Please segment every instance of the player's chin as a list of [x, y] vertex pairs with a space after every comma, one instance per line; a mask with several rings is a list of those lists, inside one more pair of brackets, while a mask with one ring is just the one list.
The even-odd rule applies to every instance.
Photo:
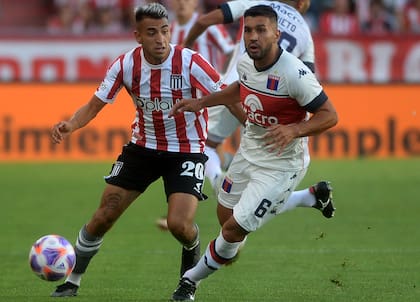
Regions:
[[259, 48], [251, 48], [247, 49], [247, 52], [250, 58], [256, 60], [256, 59], [260, 59], [262, 57], [261, 52]]
[[167, 56], [167, 52], [168, 53], [166, 48], [159, 48], [154, 50], [154, 57], [157, 59], [163, 59]]
[[262, 58], [262, 56], [260, 52], [258, 51], [254, 52], [248, 52], [249, 57], [254, 60], [258, 60]]

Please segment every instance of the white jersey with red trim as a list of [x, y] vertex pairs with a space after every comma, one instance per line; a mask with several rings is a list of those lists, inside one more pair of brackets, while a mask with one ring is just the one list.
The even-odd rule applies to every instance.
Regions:
[[178, 115], [173, 118], [168, 118], [168, 114], [174, 103], [183, 98], [192, 98], [197, 97], [199, 93], [208, 94], [220, 90], [221, 85], [220, 76], [212, 66], [199, 54], [194, 51], [171, 44], [170, 56], [161, 64], [155, 65], [148, 63], [144, 56], [142, 45], [122, 55], [114, 61], [108, 70], [106, 75], [95, 94], [98, 98], [107, 103], [112, 103], [123, 86], [133, 100], [136, 110], [136, 115], [132, 127], [132, 142], [147, 148], [165, 151], [189, 153], [203, 153], [206, 139], [207, 139], [207, 124], [208, 114], [206, 109], [196, 113], [188, 112]]
[[[284, 3], [276, 1], [240, 0], [242, 1], [230, 1], [219, 6], [223, 13], [225, 23], [231, 23], [243, 17], [245, 11], [251, 7], [258, 5], [267, 5], [272, 7], [276, 12], [278, 16], [278, 28], [281, 32], [279, 44], [285, 50], [293, 54], [304, 62], [314, 65], [315, 61], [315, 51], [313, 39], [309, 27], [301, 14], [293, 7]], [[245, 47], [243, 39], [243, 26], [241, 26], [241, 31], [235, 56], [233, 56], [227, 69], [224, 81], [227, 85], [237, 80], [236, 69], [236, 65], [240, 57], [245, 51]]]
[[[234, 50], [235, 45], [224, 25], [214, 25], [207, 28], [203, 34], [198, 37], [194, 44], [193, 49], [200, 53], [205, 58], [217, 69], [219, 70], [223, 67], [220, 55], [222, 54], [226, 55], [230, 53]], [[182, 44], [192, 27], [196, 22], [199, 16], [199, 13], [194, 13], [191, 19], [186, 23], [182, 25], [175, 21], [171, 22], [171, 43], [176, 44]]]
[[327, 97], [315, 76], [305, 64], [286, 51], [282, 51], [281, 55], [273, 65], [265, 70], [259, 71], [255, 68], [253, 60], [246, 54], [240, 58], [237, 69], [239, 75], [241, 100], [248, 117], [247, 125], [241, 141], [239, 152], [248, 160], [259, 166], [279, 170], [296, 171], [307, 167], [309, 163], [309, 155], [306, 137], [294, 139], [282, 152], [270, 152], [264, 145], [263, 135], [267, 132], [266, 128], [273, 125], [299, 123], [307, 118], [307, 112], [313, 112], [326, 101]]

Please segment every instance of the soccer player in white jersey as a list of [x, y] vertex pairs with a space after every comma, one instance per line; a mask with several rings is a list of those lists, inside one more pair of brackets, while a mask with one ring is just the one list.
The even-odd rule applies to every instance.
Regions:
[[172, 106], [183, 98], [192, 98], [220, 90], [221, 84], [220, 75], [201, 55], [189, 49], [170, 44], [170, 31], [167, 10], [159, 3], [152, 3], [135, 9], [135, 36], [139, 46], [121, 55], [112, 63], [104, 79], [88, 103], [77, 110], [70, 120], [57, 123], [53, 128], [51, 134], [53, 142], [58, 143], [73, 132], [85, 126], [108, 104], [113, 103], [121, 88], [125, 88], [132, 99], [135, 109], [131, 141], [123, 147], [109, 174], [105, 179], [106, 183], [99, 206], [90, 219], [80, 230], [75, 246], [76, 256], [76, 267], [63, 284], [57, 287], [51, 296], [60, 297], [76, 296], [82, 276], [92, 258], [98, 251], [103, 241], [104, 236], [133, 201], [142, 194], [151, 183], [162, 177], [167, 198], [168, 212], [168, 227], [172, 234], [182, 245], [181, 275], [198, 261], [200, 256], [200, 245], [198, 227], [194, 222], [198, 201], [207, 198], [202, 192], [204, 177], [204, 165], [207, 158], [204, 152], [207, 122], [207, 110], [179, 115], [174, 119], [167, 116]]
[[[278, 43], [281, 34], [277, 27], [277, 14], [269, 5], [258, 5], [247, 10], [244, 15], [244, 40], [247, 54], [240, 58], [237, 68], [240, 79], [222, 90], [199, 99], [182, 100], [171, 109], [170, 116], [176, 117], [186, 111], [199, 112], [204, 107], [241, 102], [247, 114], [247, 121], [239, 148], [230, 166], [219, 194], [218, 215], [222, 223], [222, 228], [217, 238], [210, 242], [204, 254], [196, 266], [184, 274], [172, 296], [172, 301], [193, 301], [196, 289], [200, 281], [216, 271], [236, 255], [240, 246], [250, 232], [254, 232], [277, 215], [295, 207], [289, 203], [289, 196], [303, 178], [307, 170], [310, 159], [306, 137], [318, 134], [334, 126], [337, 122], [337, 116], [334, 107], [314, 75], [307, 66], [294, 56], [282, 49]], [[311, 116], [307, 117], [307, 112], [312, 112]]]
[[[314, 71], [314, 45], [310, 30], [302, 15], [306, 12], [310, 5], [311, 0], [290, 0], [268, 1], [240, 0], [242, 1], [230, 1], [223, 4], [218, 8], [200, 17], [190, 31], [184, 42], [186, 46], [190, 47], [198, 36], [210, 25], [222, 23], [230, 23], [241, 18], [247, 9], [256, 5], [267, 5], [273, 8], [278, 16], [278, 28], [282, 32], [279, 42], [280, 46], [303, 61], [311, 71]], [[220, 160], [215, 150], [225, 139], [232, 134], [242, 122], [235, 118], [225, 106], [209, 107], [209, 126], [205, 152], [209, 159], [206, 163], [206, 176], [210, 179], [219, 179], [223, 180]], [[301, 207], [309, 207], [316, 199], [327, 206], [319, 208], [327, 219], [333, 217], [335, 209], [332, 200], [332, 189], [329, 183], [324, 180], [308, 189], [292, 192], [290, 201]], [[238, 60], [245, 51], [243, 39], [243, 28], [241, 26], [240, 39], [226, 73], [223, 78], [224, 84], [229, 84], [238, 80], [238, 74], [236, 68]], [[218, 181], [212, 182], [217, 185]]]
[[[306, 12], [310, 5], [310, 0], [290, 0], [268, 1], [242, 0], [240, 1], [230, 1], [220, 5], [218, 8], [200, 17], [191, 29], [184, 42], [187, 47], [191, 47], [207, 28], [215, 24], [230, 23], [241, 19], [245, 10], [252, 6], [262, 4], [271, 5], [277, 13], [279, 17], [278, 26], [283, 33], [279, 42], [284, 49], [292, 53], [302, 60], [314, 71], [314, 46], [311, 34], [309, 28], [302, 15]], [[217, 186], [222, 178], [221, 162], [216, 150], [223, 142], [228, 137], [232, 135], [241, 124], [230, 112], [225, 106], [209, 107], [209, 118], [208, 139], [206, 143], [206, 155], [210, 158], [206, 163], [206, 176]], [[243, 44], [242, 33], [242, 26], [238, 36], [238, 43], [223, 79], [225, 84], [229, 84], [237, 80], [236, 66], [238, 59], [245, 51]]]
[[[233, 52], [235, 45], [230, 35], [224, 25], [219, 24], [208, 27], [196, 40], [192, 48], [199, 53], [210, 62], [213, 67], [220, 72], [224, 68], [223, 64], [224, 62], [223, 57], [228, 57]], [[198, 0], [172, 0], [171, 4], [175, 18], [171, 23], [171, 43], [175, 44], [182, 45], [188, 33], [199, 17], [198, 8]]]

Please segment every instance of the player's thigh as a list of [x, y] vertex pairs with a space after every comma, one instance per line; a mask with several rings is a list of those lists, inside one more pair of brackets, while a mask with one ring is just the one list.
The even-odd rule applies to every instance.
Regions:
[[162, 172], [161, 162], [159, 158], [156, 150], [147, 149], [130, 142], [129, 144], [124, 145], [121, 153], [113, 164], [109, 175], [105, 177], [106, 183], [129, 190], [134, 190], [141, 193], [145, 191], [147, 187], [161, 176]]
[[290, 195], [295, 189], [300, 182], [303, 171], [296, 172], [292, 171], [282, 171], [272, 170], [255, 166], [252, 166], [251, 172], [252, 178], [243, 192], [239, 201], [233, 208], [233, 215], [238, 224], [247, 231], [251, 232], [256, 230], [275, 217], [279, 213]]
[[166, 195], [168, 200], [173, 193], [186, 193], [193, 196], [198, 200], [203, 200], [208, 197], [202, 192], [205, 178], [204, 173], [204, 165], [208, 158], [205, 154], [199, 153], [166, 153], [164, 157], [161, 158], [161, 163], [164, 167], [163, 176], [162, 174]]
[[242, 155], [239, 151], [235, 155], [225, 175], [220, 187], [218, 194], [218, 203], [225, 208], [229, 209], [233, 209], [234, 207], [239, 201], [243, 192], [246, 188], [250, 179], [249, 173], [251, 165]]
[[208, 108], [209, 115], [208, 122], [208, 140], [219, 143], [223, 142], [224, 139], [232, 135], [237, 128], [241, 125], [237, 118], [232, 115], [229, 109], [225, 106], [217, 106]]

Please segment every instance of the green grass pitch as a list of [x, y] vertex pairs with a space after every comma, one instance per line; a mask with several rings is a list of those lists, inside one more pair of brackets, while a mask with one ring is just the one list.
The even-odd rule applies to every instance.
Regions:
[[[359, 302], [420, 301], [420, 159], [402, 160], [359, 160], [327, 161], [314, 160], [303, 183], [302, 188], [325, 178], [332, 181], [337, 211], [333, 219], [325, 219], [317, 210], [300, 208], [281, 215], [250, 236], [238, 262], [232, 266], [223, 268], [202, 282], [197, 292], [196, 301], [279, 301], [296, 302], [317, 301], [326, 302], [355, 301]], [[48, 294], [61, 282], [47, 282], [39, 279], [29, 270], [28, 255], [31, 244], [38, 238], [49, 233], [61, 234], [74, 243], [78, 230], [90, 217], [97, 205], [104, 185], [102, 176], [108, 174], [110, 163], [0, 163], [0, 233], [0, 302], [32, 301], [52, 301]], [[80, 302], [133, 301], [167, 301], [178, 282], [180, 246], [168, 233], [158, 230], [154, 225], [156, 218], [167, 212], [161, 182], [156, 182], [131, 206], [107, 235], [101, 250], [95, 257], [82, 281], [78, 296], [70, 299]], [[197, 220], [201, 228], [202, 250], [219, 232], [215, 211], [215, 200], [207, 183], [205, 190], [211, 197], [200, 204]]]

